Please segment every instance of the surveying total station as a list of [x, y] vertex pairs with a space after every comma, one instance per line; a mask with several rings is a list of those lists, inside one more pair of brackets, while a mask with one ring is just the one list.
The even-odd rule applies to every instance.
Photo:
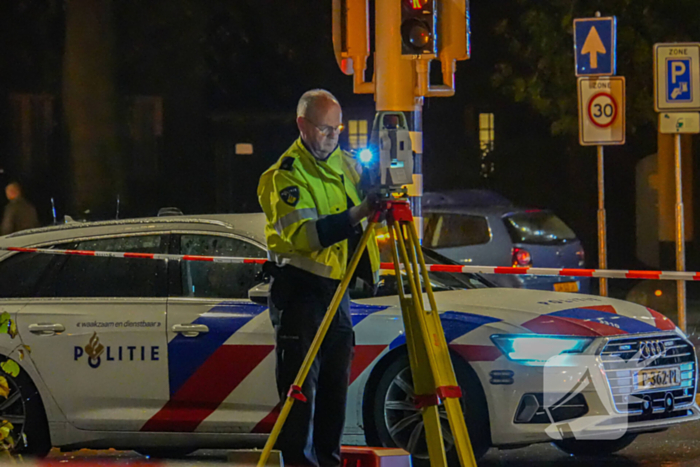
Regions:
[[[433, 292], [404, 186], [410, 182], [412, 175], [412, 151], [404, 114], [400, 112], [378, 112], [374, 122], [372, 140], [377, 157], [364, 157], [363, 179], [366, 190], [373, 190], [380, 194], [381, 206], [370, 221], [349, 263], [346, 273], [337, 290], [298, 373], [260, 457], [257, 467], [264, 467], [294, 402], [305, 403], [301, 389], [369, 240], [376, 234], [376, 228], [386, 222], [389, 232], [391, 253], [396, 277], [404, 279], [397, 281], [408, 352], [415, 390], [414, 404], [422, 413], [431, 467], [447, 467], [447, 460], [442, 433], [439, 406], [444, 405], [460, 462], [463, 467], [475, 467], [476, 463], [466, 426], [460, 399], [462, 394], [457, 382]], [[426, 297], [430, 309], [425, 307]]]
[[392, 193], [404, 186], [412, 183], [413, 167], [413, 154], [411, 140], [404, 112], [378, 112], [375, 117], [370, 140], [370, 147], [375, 149], [365, 149], [360, 158], [363, 167], [362, 178], [362, 188], [366, 191], [379, 189], [382, 193]]

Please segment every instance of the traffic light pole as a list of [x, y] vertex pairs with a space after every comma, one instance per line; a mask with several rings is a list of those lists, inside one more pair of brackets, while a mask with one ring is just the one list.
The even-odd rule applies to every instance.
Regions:
[[[342, 72], [348, 75], [354, 75], [353, 84], [354, 92], [359, 94], [374, 93], [377, 112], [405, 112], [408, 117], [414, 154], [414, 169], [413, 186], [409, 186], [411, 205], [418, 232], [422, 234], [422, 219], [421, 198], [423, 190], [422, 166], [423, 152], [422, 121], [422, 105], [425, 97], [449, 97], [455, 94], [456, 61], [470, 58], [468, 0], [375, 0], [374, 76], [371, 82], [365, 81], [366, 60], [370, 55], [369, 12], [370, 0], [333, 0], [333, 43], [336, 60]], [[435, 58], [441, 62], [443, 83], [435, 86], [430, 83], [430, 65]]]
[[409, 188], [411, 199], [411, 207], [418, 232], [422, 233], [422, 210], [421, 206], [422, 184], [422, 156], [423, 152], [422, 135], [422, 113], [423, 97], [416, 97], [417, 84], [414, 60], [407, 59], [397, 52], [401, 50], [402, 40], [400, 32], [402, 13], [402, 3], [407, 0], [376, 0], [375, 45], [375, 91], [376, 111], [400, 111], [406, 113], [410, 127], [412, 146], [414, 153], [414, 165], [413, 186]]
[[400, 32], [402, 1], [392, 0], [375, 0], [376, 13], [375, 30], [375, 99], [377, 112], [388, 111], [413, 112], [416, 107], [415, 97], [416, 83], [416, 75], [413, 60], [406, 59], [400, 53], [402, 41]]
[[409, 120], [409, 126], [414, 154], [414, 163], [413, 186], [409, 191], [411, 208], [419, 237], [422, 241], [423, 233], [422, 200], [423, 190], [423, 173], [422, 169], [423, 153], [423, 123], [422, 98], [416, 98], [416, 104], [415, 109], [411, 114]]

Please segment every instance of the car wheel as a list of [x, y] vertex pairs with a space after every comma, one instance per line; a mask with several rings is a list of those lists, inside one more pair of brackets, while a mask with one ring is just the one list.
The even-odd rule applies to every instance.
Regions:
[[133, 450], [140, 454], [149, 457], [163, 459], [173, 459], [182, 458], [198, 450], [194, 448], [168, 448], [152, 447], [150, 448], [138, 448]]
[[585, 440], [567, 439], [554, 441], [551, 443], [567, 454], [583, 457], [601, 457], [613, 454], [623, 449], [631, 444], [636, 438], [638, 434], [627, 434], [618, 439], [612, 440]]
[[50, 433], [43, 403], [36, 387], [25, 371], [20, 368], [19, 374], [15, 377], [5, 373], [1, 375], [8, 381], [9, 393], [6, 399], [0, 398], [0, 423], [7, 421], [13, 425], [11, 436], [17, 445], [11, 454], [19, 454], [32, 457], [45, 457], [51, 449]]
[[[430, 465], [421, 411], [415, 408], [412, 376], [408, 357], [406, 353], [402, 353], [384, 368], [377, 368], [380, 372], [376, 378], [371, 378], [366, 391], [364, 407], [365, 432], [368, 446], [400, 447], [411, 453], [414, 465], [421, 467]], [[480, 459], [489, 449], [491, 442], [487, 403], [478, 378], [471, 368], [463, 362], [452, 359], [459, 385], [463, 389], [462, 406], [475, 458]], [[449, 464], [458, 465], [459, 461], [444, 406], [440, 405], [440, 412], [443, 436]]]

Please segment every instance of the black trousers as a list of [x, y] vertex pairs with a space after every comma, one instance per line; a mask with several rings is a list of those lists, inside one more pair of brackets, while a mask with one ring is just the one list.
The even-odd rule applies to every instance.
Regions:
[[[336, 467], [340, 465], [340, 445], [345, 419], [346, 401], [354, 339], [349, 307], [349, 298], [346, 293], [302, 388], [308, 402], [295, 401], [275, 446], [282, 451], [284, 462], [291, 465], [307, 465], [325, 467]], [[277, 387], [281, 401], [285, 400], [331, 301], [339, 282], [320, 277], [285, 265], [284, 273], [273, 278], [271, 296], [279, 313], [276, 325]]]

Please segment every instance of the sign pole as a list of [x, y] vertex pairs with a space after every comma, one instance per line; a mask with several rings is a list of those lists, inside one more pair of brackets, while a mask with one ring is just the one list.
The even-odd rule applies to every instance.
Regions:
[[[685, 246], [684, 213], [682, 187], [681, 144], [681, 133], [674, 134], [675, 187], [676, 189], [676, 271], [685, 271]], [[682, 331], [686, 332], [686, 288], [685, 281], [677, 281], [678, 324]]]
[[[606, 230], [605, 192], [604, 183], [604, 147], [598, 144], [597, 149], [598, 181], [598, 209], [597, 213], [598, 227], [598, 237], [599, 269], [607, 269], [607, 253]], [[600, 288], [599, 292], [601, 296], [608, 296], [607, 278], [600, 278]]]
[[[625, 144], [625, 81], [624, 77], [613, 76], [592, 78], [584, 77], [579, 78], [579, 130], [580, 144], [584, 146], [597, 146], [598, 198], [597, 221], [598, 247], [598, 268], [607, 269], [607, 232], [605, 202], [605, 187], [604, 146], [612, 144]], [[599, 295], [609, 297], [608, 279], [600, 277], [599, 282]]]
[[[579, 143], [584, 146], [597, 146], [598, 190], [597, 228], [598, 238], [598, 268], [607, 269], [607, 235], [605, 201], [604, 162], [604, 145], [616, 145], [625, 143], [625, 78], [616, 76], [617, 23], [615, 16], [603, 17], [597, 11], [594, 18], [578, 18], [574, 20], [574, 42], [575, 70], [578, 81], [579, 127]], [[606, 297], [609, 293], [607, 278], [600, 277], [599, 294]]]
[[[700, 108], [700, 43], [657, 43], [654, 47], [654, 72], [655, 110], [659, 113], [659, 133], [674, 134], [674, 154], [676, 201], [675, 223], [676, 239], [676, 271], [685, 271], [685, 241], [684, 210], [682, 189], [681, 142], [681, 133], [691, 134], [700, 133], [700, 116], [697, 112]], [[686, 283], [678, 281], [677, 288], [678, 325], [685, 333], [687, 324], [686, 313]]]

